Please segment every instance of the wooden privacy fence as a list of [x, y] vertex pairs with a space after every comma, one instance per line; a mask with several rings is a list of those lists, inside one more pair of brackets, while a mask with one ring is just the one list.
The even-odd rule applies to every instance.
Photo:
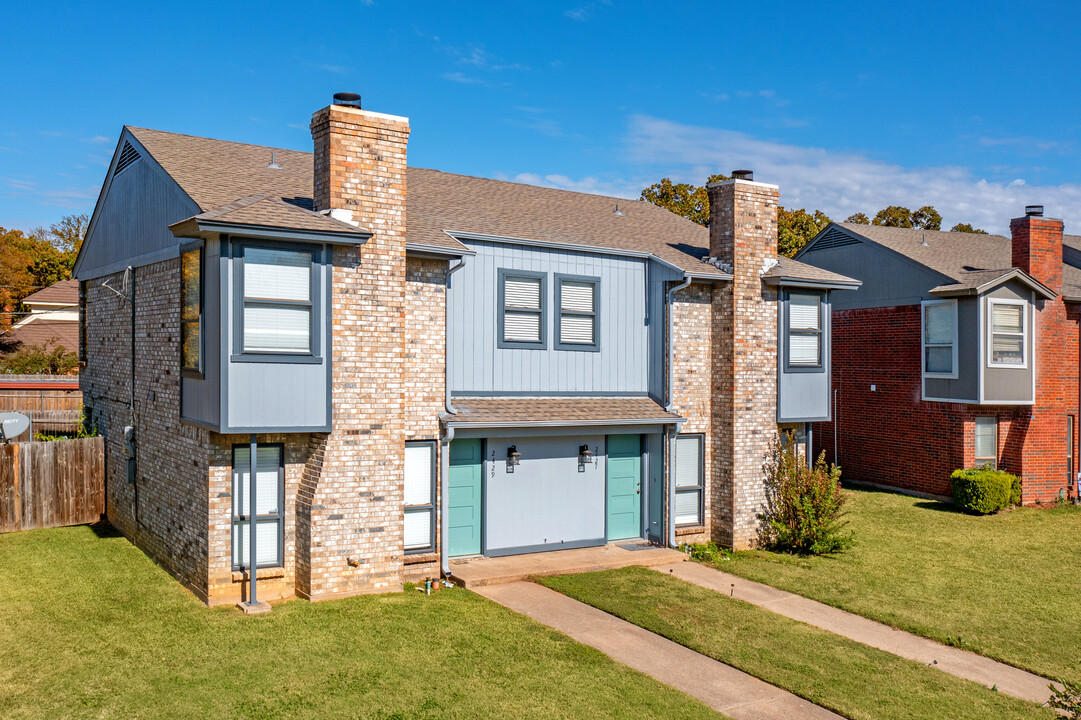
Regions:
[[98, 521], [104, 512], [104, 439], [100, 437], [53, 441], [0, 444], [0, 533], [13, 531], [84, 524]]

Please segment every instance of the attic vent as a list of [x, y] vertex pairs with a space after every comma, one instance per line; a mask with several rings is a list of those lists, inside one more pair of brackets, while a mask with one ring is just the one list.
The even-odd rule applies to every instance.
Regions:
[[838, 228], [834, 227], [828, 230], [823, 236], [818, 239], [810, 249], [811, 251], [825, 249], [836, 248], [859, 243], [859, 241], [847, 233]]
[[130, 143], [126, 141], [117, 162], [114, 174], [118, 175], [130, 166], [140, 159], [140, 155]]

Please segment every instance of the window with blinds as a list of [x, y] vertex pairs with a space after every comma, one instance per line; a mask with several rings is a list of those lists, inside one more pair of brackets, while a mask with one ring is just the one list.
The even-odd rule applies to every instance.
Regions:
[[435, 442], [425, 441], [423, 442], [407, 442], [405, 446], [404, 531], [404, 548], [407, 553], [418, 553], [434, 551], [434, 500], [436, 449]]
[[499, 270], [500, 317], [499, 347], [545, 348], [545, 274]]
[[[256, 454], [256, 490], [255, 505], [256, 553], [257, 567], [280, 567], [283, 563], [283, 501], [284, 491], [283, 446], [279, 444], [257, 445]], [[252, 509], [250, 499], [250, 445], [238, 445], [233, 447], [232, 498], [232, 564], [234, 569], [244, 569], [250, 567], [250, 533]]]
[[180, 329], [181, 363], [182, 370], [202, 373], [202, 330], [203, 308], [202, 275], [202, 247], [181, 253], [181, 306]]
[[675, 505], [673, 509], [675, 525], [703, 525], [703, 448], [704, 436], [700, 434], [679, 434], [675, 440], [675, 460], [674, 465]]
[[242, 343], [244, 352], [263, 353], [312, 354], [312, 275], [313, 257], [311, 251], [280, 249], [246, 245], [243, 249], [243, 304]]
[[788, 294], [787, 351], [786, 361], [790, 369], [823, 369], [823, 321], [822, 314], [823, 296], [818, 293], [792, 293]]
[[974, 458], [976, 466], [990, 465], [992, 467], [997, 467], [997, 416], [976, 416], [975, 421]]
[[989, 309], [991, 333], [989, 359], [991, 365], [1021, 367], [1025, 367], [1025, 307], [1022, 301], [1004, 301], [991, 299], [989, 303]]
[[599, 278], [591, 278], [556, 275], [556, 295], [559, 308], [556, 349], [573, 350], [595, 350], [599, 347], [598, 332], [597, 296], [599, 285]]
[[925, 375], [952, 376], [956, 374], [957, 342], [957, 301], [947, 300], [945, 301], [927, 301], [922, 304], [923, 371]]

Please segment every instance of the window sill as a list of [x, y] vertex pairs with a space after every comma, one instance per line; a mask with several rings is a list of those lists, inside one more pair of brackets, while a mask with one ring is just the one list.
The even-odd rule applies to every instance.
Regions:
[[235, 354], [230, 356], [230, 362], [239, 363], [270, 363], [293, 364], [322, 364], [323, 359], [317, 356], [297, 354], [276, 354], [270, 353], [262, 354], [251, 353], [247, 354]]
[[[258, 568], [256, 578], [257, 580], [281, 578], [285, 577], [285, 572], [284, 567], [267, 567], [267, 568]], [[235, 570], [231, 572], [233, 582], [248, 581], [248, 570]], [[258, 532], [255, 534], [258, 536]]]
[[405, 554], [403, 562], [406, 565], [410, 565], [435, 562], [438, 562], [440, 558], [438, 553], [432, 552], [423, 552], [425, 553]]
[[707, 528], [703, 525], [696, 525], [692, 526], [682, 526], [675, 529], [676, 537], [699, 534], [707, 532]]

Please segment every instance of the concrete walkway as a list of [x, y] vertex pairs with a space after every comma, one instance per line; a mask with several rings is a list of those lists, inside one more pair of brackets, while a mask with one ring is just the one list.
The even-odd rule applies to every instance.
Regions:
[[1040, 704], [1050, 699], [1049, 680], [1039, 676], [976, 654], [923, 638], [801, 596], [732, 575], [695, 562], [684, 562], [652, 568], [657, 571], [753, 604], [768, 610], [905, 658], [933, 666], [942, 671], [989, 687], [996, 686], [1000, 692]]
[[700, 700], [709, 706], [736, 720], [810, 720], [842, 717], [790, 693], [662, 637], [532, 582], [514, 582], [476, 587], [475, 592], [567, 635], [577, 641], [595, 648], [614, 659]]
[[678, 550], [651, 546], [644, 541], [622, 541], [601, 546], [500, 557], [477, 557], [451, 561], [451, 572], [467, 588], [472, 589], [488, 585], [515, 582], [530, 577], [562, 575], [621, 568], [631, 566], [648, 567], [682, 562], [687, 556]]

